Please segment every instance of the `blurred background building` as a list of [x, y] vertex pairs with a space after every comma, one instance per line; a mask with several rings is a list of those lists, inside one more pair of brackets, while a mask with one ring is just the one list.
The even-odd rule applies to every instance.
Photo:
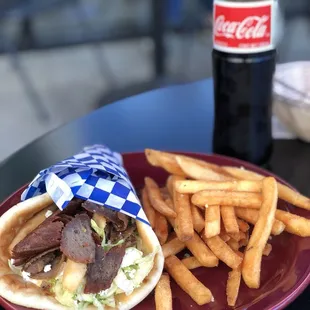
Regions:
[[[0, 0], [0, 162], [19, 148], [47, 132], [110, 102], [155, 88], [211, 77], [211, 57], [212, 43], [211, 32], [212, 0]], [[306, 0], [279, 0], [284, 21], [283, 36], [278, 49], [278, 63], [299, 60], [310, 60], [310, 2]]]

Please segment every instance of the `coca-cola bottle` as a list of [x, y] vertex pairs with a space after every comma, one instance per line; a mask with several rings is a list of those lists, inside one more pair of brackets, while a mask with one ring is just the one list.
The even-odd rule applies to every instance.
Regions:
[[271, 127], [272, 105], [272, 83], [275, 66], [275, 18], [277, 2], [272, 0], [260, 1], [232, 1], [214, 0], [213, 45], [213, 77], [214, 83], [215, 117], [213, 140], [213, 152], [242, 159], [256, 164], [263, 165], [267, 163], [272, 151], [272, 136]]

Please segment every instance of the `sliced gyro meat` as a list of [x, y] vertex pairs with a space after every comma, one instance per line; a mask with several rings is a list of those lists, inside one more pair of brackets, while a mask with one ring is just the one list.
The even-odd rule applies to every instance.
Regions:
[[66, 256], [73, 261], [80, 263], [91, 263], [95, 261], [95, 243], [93, 239], [92, 232], [90, 224], [90, 218], [85, 214], [79, 214], [74, 217], [65, 227], [62, 232], [61, 245], [61, 250], [64, 254]]

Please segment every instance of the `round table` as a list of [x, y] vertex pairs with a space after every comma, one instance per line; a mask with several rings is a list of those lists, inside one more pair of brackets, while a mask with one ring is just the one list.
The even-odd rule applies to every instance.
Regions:
[[[212, 152], [212, 139], [214, 110], [213, 105], [213, 87], [211, 78], [202, 81], [155, 90], [119, 101], [101, 108], [85, 116], [55, 130], [28, 145], [3, 162], [0, 167], [0, 201], [25, 183], [31, 181], [38, 171], [78, 152], [86, 145], [99, 144], [105, 144], [115, 151], [124, 152], [141, 151], [147, 148], [176, 151], [188, 151], [208, 153]], [[296, 140], [275, 140], [274, 145], [274, 151], [270, 163], [271, 169], [305, 194], [310, 195], [310, 189], [308, 185], [310, 178], [310, 166], [308, 162], [310, 155], [310, 145]], [[310, 309], [309, 287], [288, 309]]]

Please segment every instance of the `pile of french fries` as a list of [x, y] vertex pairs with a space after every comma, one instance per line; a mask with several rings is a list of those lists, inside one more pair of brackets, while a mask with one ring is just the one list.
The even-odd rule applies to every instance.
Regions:
[[[145, 185], [142, 191], [142, 202], [145, 213], [161, 244], [165, 258], [165, 269], [167, 273], [163, 274], [155, 290], [155, 297], [156, 309], [172, 309], [172, 295], [169, 274], [181, 288], [200, 306], [214, 301], [211, 291], [192, 274], [191, 270], [200, 267], [217, 267], [220, 260], [232, 269], [228, 274], [226, 290], [228, 306], [235, 306], [238, 296], [241, 278], [249, 288], [259, 288], [262, 255], [268, 256], [272, 250], [272, 246], [268, 242], [271, 235], [278, 235], [285, 231], [303, 237], [310, 236], [310, 220], [282, 210], [277, 209], [278, 197], [300, 208], [310, 210], [310, 199], [279, 183], [272, 177], [266, 177], [251, 171], [236, 167], [220, 166], [190, 157], [150, 149], [146, 149], [145, 153], [148, 161], [151, 165], [165, 169], [170, 175], [167, 180], [165, 187], [160, 187], [151, 177], [145, 177]], [[176, 255], [187, 248], [193, 255], [180, 260]], [[254, 226], [251, 234], [249, 224]]]

